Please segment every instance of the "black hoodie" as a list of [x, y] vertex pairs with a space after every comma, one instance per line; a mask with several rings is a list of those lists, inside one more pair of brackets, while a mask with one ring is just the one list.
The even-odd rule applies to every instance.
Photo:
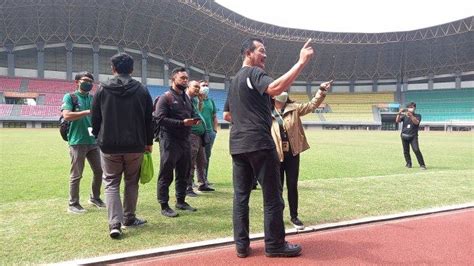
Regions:
[[144, 152], [145, 146], [153, 144], [152, 114], [153, 108], [153, 104], [152, 99], [147, 89], [139, 82], [128, 76], [119, 75], [109, 80], [101, 85], [97, 93], [95, 94], [91, 110], [92, 122], [92, 134], [97, 138], [97, 142], [103, 152], [107, 154], [126, 153], [137, 153]]

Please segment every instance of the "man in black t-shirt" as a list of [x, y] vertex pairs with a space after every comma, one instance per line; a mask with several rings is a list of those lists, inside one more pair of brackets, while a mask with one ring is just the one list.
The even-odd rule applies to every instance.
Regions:
[[[404, 154], [405, 159], [407, 168], [412, 168], [412, 163], [410, 153], [410, 144], [417, 158], [418, 163], [423, 170], [427, 169], [421, 152], [419, 148], [418, 135], [419, 125], [421, 121], [421, 115], [415, 113], [416, 103], [412, 102], [407, 105], [407, 110], [401, 109], [396, 118], [396, 122], [398, 123], [402, 122], [402, 127], [401, 136]], [[402, 113], [406, 111], [406, 115]]]
[[264, 200], [264, 217], [265, 255], [271, 257], [279, 256], [286, 257], [299, 256], [302, 247], [285, 242], [285, 231], [283, 219], [284, 202], [282, 196], [282, 187], [279, 170], [279, 160], [271, 134], [272, 117], [271, 112], [271, 97], [278, 95], [287, 90], [311, 58], [314, 50], [309, 46], [311, 39], [306, 42], [301, 50], [298, 62], [286, 73], [275, 80], [267, 75], [264, 70], [265, 66], [266, 52], [262, 39], [250, 38], [242, 43], [241, 55], [243, 56], [243, 65], [231, 82], [228, 97], [232, 125], [230, 133], [230, 151], [233, 162], [233, 184], [234, 190], [233, 215], [234, 238], [236, 245], [238, 257], [246, 257], [249, 253], [249, 208], [248, 204], [254, 176], [258, 179], [262, 189]]
[[[228, 122], [231, 122], [232, 118], [229, 108], [229, 101], [227, 98], [224, 106], [223, 115], [224, 120]], [[253, 178], [252, 188], [253, 190], [257, 189], [258, 183], [258, 181], [256, 177]]]

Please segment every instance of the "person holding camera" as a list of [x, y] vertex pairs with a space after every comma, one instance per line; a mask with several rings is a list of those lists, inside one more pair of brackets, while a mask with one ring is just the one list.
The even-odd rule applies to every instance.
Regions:
[[276, 148], [280, 162], [280, 175], [282, 186], [284, 183], [284, 178], [286, 173], [286, 183], [288, 195], [288, 201], [290, 212], [291, 222], [296, 229], [300, 230], [304, 229], [304, 225], [298, 217], [298, 190], [297, 186], [299, 173], [299, 166], [300, 158], [299, 154], [308, 149], [309, 145], [306, 138], [300, 117], [313, 112], [324, 100], [327, 92], [331, 88], [332, 81], [322, 83], [313, 99], [309, 102], [300, 104], [295, 103], [288, 97], [288, 93], [284, 92], [273, 98], [274, 106], [272, 113], [273, 120], [271, 132]]
[[415, 113], [416, 107], [416, 103], [411, 102], [406, 105], [407, 109], [401, 109], [396, 117], [396, 123], [402, 122], [402, 126], [401, 137], [406, 165], [407, 168], [412, 168], [412, 163], [410, 153], [410, 144], [416, 156], [421, 169], [425, 170], [427, 169], [421, 152], [419, 148], [418, 137], [419, 125], [421, 121], [421, 115]]

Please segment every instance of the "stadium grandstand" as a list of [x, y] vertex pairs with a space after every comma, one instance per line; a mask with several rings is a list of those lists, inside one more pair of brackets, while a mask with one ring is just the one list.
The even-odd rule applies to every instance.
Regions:
[[75, 89], [73, 77], [77, 72], [87, 70], [93, 73], [97, 81], [104, 81], [111, 77], [109, 58], [119, 51], [125, 51], [135, 58], [134, 78], [145, 84], [154, 98], [169, 88], [169, 73], [174, 67], [183, 66], [188, 70], [191, 79], [208, 80], [211, 88], [210, 97], [214, 99], [219, 110], [218, 115], [221, 124], [227, 124], [222, 119], [222, 112], [230, 82], [242, 64], [239, 54], [241, 41], [248, 37], [259, 37], [265, 40], [268, 58], [266, 71], [276, 78], [292, 66], [302, 45], [310, 37], [317, 54], [290, 89], [290, 97], [298, 102], [309, 101], [321, 82], [335, 80], [333, 87], [324, 104], [314, 113], [304, 117], [304, 125], [326, 129], [376, 129], [393, 130], [398, 128], [394, 121], [396, 112], [409, 101], [417, 102], [418, 110], [423, 116], [422, 126], [427, 130], [473, 129], [474, 125], [474, 16], [449, 23], [411, 31], [376, 33], [323, 32], [282, 27], [255, 21], [242, 16], [210, 0], [163, 0], [157, 1], [95, 0], [46, 0], [42, 1], [7, 0], [1, 1], [0, 48], [0, 127], [56, 127], [60, 112], [59, 108], [64, 94]]

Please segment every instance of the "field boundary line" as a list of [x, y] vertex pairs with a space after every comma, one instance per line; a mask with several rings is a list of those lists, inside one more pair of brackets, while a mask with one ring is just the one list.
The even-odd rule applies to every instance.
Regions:
[[[174, 254], [213, 247], [228, 245], [234, 244], [233, 237], [222, 238], [202, 241], [175, 245], [157, 248], [135, 251], [114, 254], [84, 259], [80, 259], [61, 262], [51, 265], [81, 265], [104, 264], [124, 262], [140, 259], [145, 259], [151, 257]], [[474, 208], [474, 202], [463, 204], [432, 208], [387, 215], [369, 217], [341, 222], [329, 223], [307, 227], [303, 230], [289, 229], [286, 230], [286, 236], [312, 232], [318, 232], [361, 225], [389, 221], [410, 218], [427, 215], [453, 211], [457, 211]], [[250, 240], [259, 240], [263, 239], [263, 233], [250, 234]]]
[[428, 169], [427, 171], [422, 171], [410, 173], [402, 173], [382, 175], [357, 176], [349, 177], [335, 177], [319, 179], [318, 180], [312, 179], [308, 179], [300, 180], [297, 182], [302, 183], [309, 183], [325, 181], [348, 179], [358, 180], [363, 179], [380, 179], [390, 177], [401, 177], [422, 176], [426, 175], [439, 174], [457, 172], [470, 172], [474, 171], [474, 169], [455, 169], [445, 170], [447, 169], [439, 170], [432, 170]]

